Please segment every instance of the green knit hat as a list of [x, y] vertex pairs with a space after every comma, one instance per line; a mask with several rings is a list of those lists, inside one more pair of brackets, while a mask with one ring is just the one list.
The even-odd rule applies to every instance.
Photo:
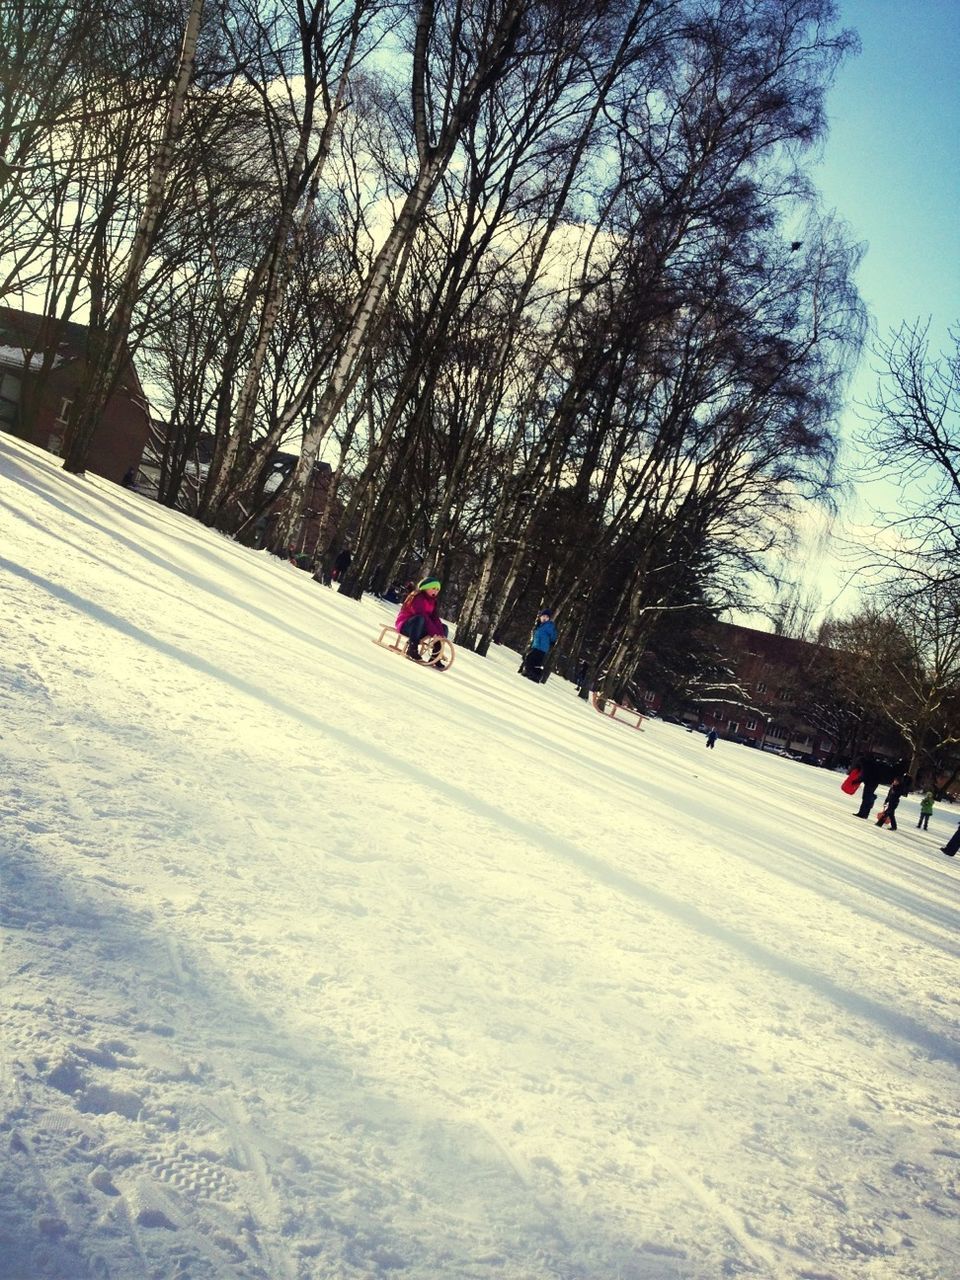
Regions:
[[423, 591], [431, 589], [440, 589], [442, 584], [439, 579], [433, 578], [427, 578], [419, 582], [417, 589], [419, 591]]

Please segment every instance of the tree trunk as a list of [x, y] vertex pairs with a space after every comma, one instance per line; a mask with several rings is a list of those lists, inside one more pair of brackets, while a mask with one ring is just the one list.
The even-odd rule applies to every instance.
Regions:
[[322, 443], [349, 390], [351, 372], [367, 338], [368, 332], [402, 253], [420, 224], [433, 191], [446, 169], [465, 125], [478, 112], [484, 95], [503, 68], [525, 8], [524, 0], [507, 0], [488, 45], [479, 54], [477, 66], [450, 111], [436, 144], [431, 147], [426, 119], [428, 107], [427, 60], [434, 8], [430, 0], [422, 0], [415, 43], [413, 75], [413, 118], [418, 157], [418, 175], [350, 313], [349, 322], [315, 415], [305, 431], [300, 455], [277, 531], [277, 539], [289, 538], [302, 516], [306, 487]]
[[116, 303], [105, 333], [97, 340], [91, 332], [91, 361], [84, 394], [77, 416], [68, 433], [63, 466], [71, 474], [84, 474], [91, 442], [120, 374], [133, 312], [139, 295], [142, 273], [153, 244], [157, 221], [174, 155], [175, 145], [193, 74], [198, 34], [205, 0], [192, 0], [184, 32], [176, 81], [170, 101], [162, 140], [153, 166], [145, 200]]
[[[307, 165], [307, 150], [313, 127], [315, 86], [311, 86], [305, 107], [297, 149], [290, 168], [275, 241], [274, 255], [269, 269], [267, 293], [263, 305], [254, 348], [233, 413], [232, 429], [219, 458], [205, 498], [205, 511], [218, 513], [232, 495], [241, 496], [248, 487], [256, 461], [237, 476], [238, 461], [243, 459], [251, 439], [256, 401], [269, 344], [281, 314], [293, 265], [301, 249], [305, 232], [316, 204], [319, 181], [331, 150], [334, 131], [348, 98], [348, 83], [359, 36], [359, 28], [355, 20], [344, 63], [324, 124], [313, 161]], [[309, 170], [309, 190], [292, 242], [290, 236], [295, 208], [301, 194], [303, 176]]]

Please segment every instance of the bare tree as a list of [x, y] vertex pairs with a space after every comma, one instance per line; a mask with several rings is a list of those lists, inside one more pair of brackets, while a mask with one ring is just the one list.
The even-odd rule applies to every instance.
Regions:
[[[394, 5], [381, 0], [320, 0], [281, 6], [262, 15], [256, 5], [245, 11], [245, 22], [232, 32], [232, 45], [261, 106], [265, 134], [274, 163], [278, 192], [273, 233], [248, 285], [247, 296], [257, 302], [258, 318], [245, 371], [231, 369], [230, 385], [238, 383], [235, 403], [229, 393], [220, 396], [216, 427], [216, 448], [203, 499], [204, 516], [227, 528], [238, 499], [248, 492], [261, 468], [269, 445], [251, 455], [250, 448], [262, 372], [273, 333], [279, 321], [296, 259], [301, 254], [318, 199], [321, 182], [340, 121], [351, 100], [351, 79], [357, 66], [376, 43], [376, 36], [366, 46], [363, 39], [378, 18], [377, 31], [382, 35], [384, 21]], [[242, 326], [231, 337], [231, 348], [238, 353], [246, 338]], [[281, 424], [275, 434], [279, 439], [286, 424]]]
[[463, 130], [479, 111], [485, 96], [509, 66], [526, 6], [521, 0], [484, 0], [468, 13], [458, 4], [424, 0], [417, 6], [411, 78], [411, 123], [417, 159], [406, 195], [373, 262], [336, 335], [331, 352], [318, 357], [316, 376], [329, 366], [326, 385], [303, 438], [301, 454], [285, 498], [285, 508], [276, 535], [279, 542], [290, 541], [300, 524], [306, 489], [321, 446], [357, 375], [366, 338], [403, 254], [424, 215], [433, 192], [449, 164]]
[[[783, 156], [784, 143], [807, 144], [824, 125], [817, 79], [825, 78], [850, 43], [844, 33], [828, 38], [819, 24], [829, 14], [815, 6], [773, 6], [754, 21], [728, 23], [703, 12], [662, 47], [658, 64], [664, 112], [625, 109], [620, 126], [624, 176], [618, 242], [631, 245], [593, 317], [586, 310], [550, 375], [539, 379], [550, 407], [529, 478], [516, 491], [540, 496], [572, 466], [578, 468], [581, 498], [599, 503], [605, 514], [594, 545], [580, 549], [579, 561], [592, 567], [616, 544], [618, 524], [640, 516], [652, 532], [651, 512], [658, 512], [657, 546], [671, 545], [665, 529], [681, 510], [700, 506], [695, 526], [738, 559], [751, 546], [754, 564], [784, 527], [791, 489], [809, 462], [805, 493], [833, 454], [828, 423], [849, 357], [859, 337], [860, 319], [849, 278], [851, 254], [833, 227], [814, 227], [807, 251], [797, 259], [775, 235], [779, 208], [803, 194], [803, 185]], [[497, 532], [513, 550], [507, 564], [490, 571], [496, 598], [477, 609], [482, 630], [492, 632], [518, 579], [539, 504], [525, 501], [522, 527]], [[655, 563], [636, 564], [635, 620], [620, 640], [617, 662], [629, 665], [656, 610]], [[561, 569], [560, 580], [575, 600], [582, 588]], [[685, 539], [693, 527], [684, 514]]]
[[[423, 420], [428, 432], [417, 452], [421, 456], [442, 422], [444, 437], [433, 456], [430, 474], [442, 482], [423, 495], [430, 514], [420, 568], [440, 565], [456, 535], [452, 515], [463, 504], [465, 475], [477, 458], [479, 444], [491, 448], [506, 397], [517, 387], [516, 346], [525, 320], [549, 292], [544, 263], [564, 218], [573, 214], [571, 192], [590, 148], [598, 143], [597, 121], [627, 61], [638, 57], [636, 32], [650, 4], [637, 3], [626, 14], [624, 31], [610, 23], [606, 5], [577, 16], [572, 10], [554, 14], [556, 27], [539, 49], [492, 89], [478, 118], [464, 128], [461, 139], [462, 166], [438, 185], [438, 207], [432, 207], [411, 247], [410, 285], [395, 295], [390, 316], [399, 320], [405, 305], [417, 326], [410, 334], [410, 356], [393, 405], [342, 520], [345, 526], [373, 483], [409, 397], [431, 396], [432, 412]], [[360, 589], [364, 562], [377, 554], [372, 545], [357, 560], [352, 589]], [[430, 305], [417, 306], [426, 292]]]
[[[85, 91], [101, 42], [110, 49], [110, 16], [122, 27], [125, 5], [107, 5], [94, 0], [80, 6], [68, 0], [40, 4], [33, 0], [5, 0], [0, 48], [0, 81], [4, 88], [0, 100], [0, 243], [7, 254], [8, 217], [24, 202], [30, 203], [46, 177], [45, 154], [47, 140], [66, 124], [77, 122], [84, 113]], [[107, 65], [106, 59], [97, 67], [100, 75]]]
[[879, 709], [888, 723], [900, 733], [911, 749], [908, 771], [914, 778], [920, 768], [926, 768], [960, 739], [960, 727], [954, 719], [960, 687], [960, 594], [952, 584], [934, 583], [924, 592], [904, 601], [895, 583], [881, 600], [848, 619], [832, 623], [830, 631], [831, 646], [857, 656], [854, 662], [845, 666], [848, 692], [861, 707]]
[[878, 385], [867, 411], [871, 416], [862, 439], [871, 456], [864, 464], [865, 474], [896, 485], [899, 496], [898, 511], [880, 513], [890, 533], [882, 542], [888, 549], [871, 548], [870, 562], [884, 577], [891, 568], [899, 579], [901, 594], [924, 594], [931, 582], [960, 583], [960, 327], [950, 333], [951, 348], [935, 356], [929, 350], [929, 325], [917, 321], [903, 324], [876, 347]]
[[125, 271], [106, 328], [93, 345], [84, 390], [65, 442], [64, 469], [73, 473], [84, 473], [91, 441], [120, 372], [133, 313], [140, 291], [142, 274], [153, 244], [165, 188], [173, 164], [175, 147], [193, 73], [204, 0], [192, 0], [185, 21], [175, 80], [170, 94], [166, 118], [151, 170], [143, 203], [130, 248]]
[[[0, 238], [7, 275], [4, 291], [7, 297], [40, 295], [45, 318], [42, 346], [32, 364], [21, 404], [22, 418], [29, 419], [55, 361], [66, 323], [83, 318], [94, 335], [104, 330], [136, 227], [139, 195], [148, 184], [153, 125], [163, 102], [163, 69], [168, 61], [169, 15], [164, 9], [123, 2], [107, 12], [95, 4], [84, 8], [82, 23], [62, 14], [66, 49], [55, 43], [49, 67], [33, 67], [33, 79], [5, 98], [13, 138], [32, 137], [31, 164], [21, 169], [16, 186], [19, 198], [0, 207]], [[26, 106], [18, 100], [21, 88], [28, 100]], [[59, 77], [56, 86], [46, 83], [51, 76]]]

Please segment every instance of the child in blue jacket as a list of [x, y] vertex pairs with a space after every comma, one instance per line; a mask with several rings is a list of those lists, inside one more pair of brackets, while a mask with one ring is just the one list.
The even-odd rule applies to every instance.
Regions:
[[544, 663], [547, 655], [557, 639], [557, 630], [552, 618], [552, 609], [544, 608], [539, 611], [537, 622], [532, 635], [531, 645], [521, 664], [520, 673], [538, 684], [544, 680]]

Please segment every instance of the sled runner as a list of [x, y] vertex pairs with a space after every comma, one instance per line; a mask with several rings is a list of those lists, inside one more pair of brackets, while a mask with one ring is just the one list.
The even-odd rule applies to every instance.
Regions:
[[625, 706], [607, 698], [601, 698], [594, 690], [591, 694], [591, 701], [594, 708], [601, 714], [628, 724], [636, 730], [643, 731], [643, 717], [641, 713], [630, 707]]
[[[420, 642], [419, 648], [421, 664], [434, 667], [441, 671], [446, 670], [453, 664], [455, 654], [454, 646], [448, 638], [440, 636], [424, 636]], [[406, 656], [408, 638], [388, 624], [381, 627], [379, 635], [374, 642], [379, 646], [402, 656]]]

